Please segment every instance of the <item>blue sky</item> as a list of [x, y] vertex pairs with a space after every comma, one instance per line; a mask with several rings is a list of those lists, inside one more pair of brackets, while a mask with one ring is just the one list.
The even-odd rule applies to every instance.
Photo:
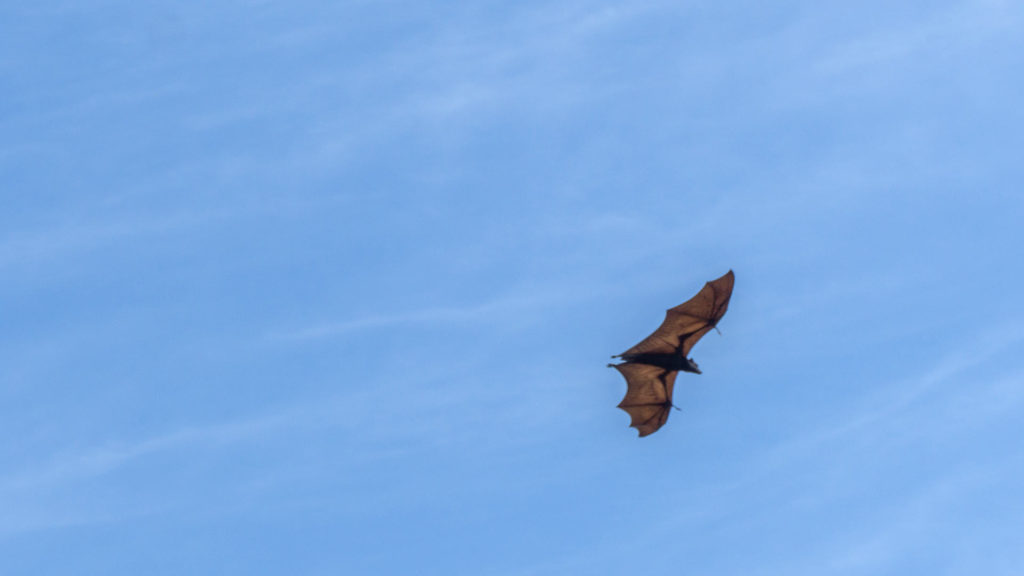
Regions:
[[[43, 1], [0, 5], [0, 434], [0, 571], [7, 574], [446, 574], [525, 576], [576, 574], [1020, 574], [1024, 567], [1024, 450], [1023, 196], [1024, 7], [1002, 0], [918, 2], [476, 2], [472, 3], [215, 1], [187, 4]], [[704, 375], [680, 375], [670, 423], [641, 441], [616, 406], [626, 385], [605, 363], [658, 327], [662, 314], [732, 267], [738, 280], [728, 316], [692, 351]]]

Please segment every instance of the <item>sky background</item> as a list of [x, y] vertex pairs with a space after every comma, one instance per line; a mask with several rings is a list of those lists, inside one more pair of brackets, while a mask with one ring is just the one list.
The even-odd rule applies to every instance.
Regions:
[[[538, 576], [573, 574], [1018, 575], [1024, 572], [1024, 306], [1019, 295], [1024, 278], [1024, 6], [1001, 0], [913, 2], [738, 1], [362, 2], [220, 0], [190, 3], [37, 0], [0, 2], [0, 541], [0, 572], [6, 575], [348, 574]], [[606, 362], [653, 331], [671, 308], [731, 268], [737, 281], [729, 314], [691, 353], [705, 373], [680, 375], [670, 422], [653, 436], [638, 440], [618, 404], [626, 383]]]

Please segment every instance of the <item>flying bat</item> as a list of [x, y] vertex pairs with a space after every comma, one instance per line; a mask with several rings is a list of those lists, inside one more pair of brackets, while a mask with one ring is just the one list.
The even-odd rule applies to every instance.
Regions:
[[666, 424], [671, 408], [675, 407], [672, 402], [674, 382], [679, 371], [701, 374], [698, 366], [688, 355], [693, 346], [708, 332], [714, 329], [726, 312], [733, 289], [734, 275], [731, 269], [723, 276], [707, 283], [693, 298], [667, 311], [666, 319], [655, 332], [625, 352], [612, 358], [621, 358], [622, 364], [607, 364], [617, 369], [627, 380], [627, 393], [618, 406], [631, 416], [631, 427], [637, 428], [640, 438], [651, 434]]

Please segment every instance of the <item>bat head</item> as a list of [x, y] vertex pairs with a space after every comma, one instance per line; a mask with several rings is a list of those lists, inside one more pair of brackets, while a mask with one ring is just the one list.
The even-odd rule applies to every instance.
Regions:
[[692, 371], [693, 372], [698, 374], [702, 374], [696, 362], [691, 358], [686, 359], [689, 364]]

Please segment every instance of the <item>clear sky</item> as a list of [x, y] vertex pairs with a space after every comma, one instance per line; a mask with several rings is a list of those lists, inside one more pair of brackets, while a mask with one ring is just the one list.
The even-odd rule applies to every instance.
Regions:
[[[307, 574], [552, 576], [569, 574], [830, 575], [1024, 574], [1024, 302], [1024, 6], [1005, 0], [910, 2], [737, 1], [365, 2], [219, 0], [183, 3], [37, 0], [0, 2], [0, 557], [0, 574], [233, 575]], [[617, 406], [626, 383], [605, 363], [658, 327], [664, 312], [731, 268], [737, 279], [730, 313], [691, 353], [705, 373], [680, 375], [668, 426], [641, 440]]]

